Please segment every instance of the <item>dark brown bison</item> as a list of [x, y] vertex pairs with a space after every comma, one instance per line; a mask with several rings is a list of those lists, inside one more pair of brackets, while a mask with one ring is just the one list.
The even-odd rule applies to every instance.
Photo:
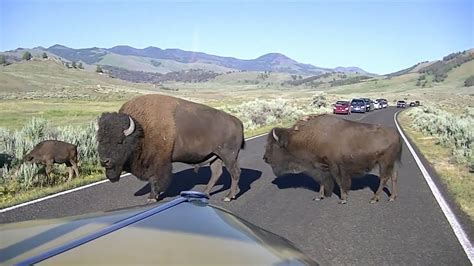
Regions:
[[34, 163], [41, 164], [46, 166], [46, 174], [48, 177], [52, 169], [53, 163], [61, 164], [65, 163], [68, 168], [69, 176], [70, 181], [73, 177], [73, 171], [78, 178], [79, 174], [77, 163], [78, 163], [78, 154], [76, 145], [61, 141], [55, 140], [45, 140], [36, 145], [29, 153], [24, 156], [24, 161]]
[[397, 174], [394, 170], [395, 162], [400, 159], [402, 145], [400, 136], [396, 129], [392, 128], [341, 119], [331, 115], [317, 115], [305, 117], [290, 128], [274, 128], [268, 135], [264, 157], [264, 161], [271, 165], [276, 177], [286, 173], [304, 173], [312, 177], [321, 184], [319, 199], [332, 194], [334, 179], [341, 189], [341, 203], [346, 203], [352, 177], [360, 176], [372, 170], [375, 166], [379, 166], [380, 185], [372, 198], [371, 203], [379, 202], [379, 196], [388, 179], [392, 179], [392, 189], [390, 198], [392, 202], [397, 196]]
[[230, 191], [223, 200], [228, 201], [235, 199], [240, 172], [237, 159], [240, 149], [244, 146], [243, 126], [240, 120], [226, 113], [204, 105], [164, 95], [143, 95], [135, 98], [125, 103], [117, 113], [103, 113], [99, 119], [98, 138], [98, 148], [101, 164], [106, 170], [106, 177], [113, 182], [118, 181], [122, 170], [131, 173], [140, 179], [149, 181], [151, 188], [148, 201], [156, 201], [161, 193], [166, 190], [170, 182], [172, 167], [172, 162], [180, 162], [194, 164], [198, 167], [204, 162], [209, 161], [212, 174], [204, 193], [209, 194], [222, 172], [222, 164], [226, 166], [230, 173], [232, 181]]

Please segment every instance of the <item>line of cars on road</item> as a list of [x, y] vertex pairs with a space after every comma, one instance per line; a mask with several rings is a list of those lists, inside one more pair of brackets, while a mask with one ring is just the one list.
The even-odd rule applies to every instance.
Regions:
[[408, 106], [413, 107], [418, 106], [420, 105], [420, 101], [417, 100], [415, 101], [410, 102], [410, 104], [406, 104], [408, 103], [404, 100], [398, 100], [397, 103], [397, 108], [406, 108]]
[[388, 107], [388, 101], [385, 99], [380, 99], [372, 100], [369, 98], [355, 98], [350, 101], [337, 101], [333, 106], [333, 114], [343, 114], [350, 115], [352, 112], [357, 113], [361, 113], [370, 112], [374, 110], [383, 109]]

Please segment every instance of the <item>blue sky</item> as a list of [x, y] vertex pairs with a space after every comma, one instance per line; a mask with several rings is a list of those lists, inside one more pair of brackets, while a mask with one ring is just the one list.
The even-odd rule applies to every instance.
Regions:
[[128, 45], [138, 48], [153, 46], [164, 48], [176, 48], [244, 59], [250, 59], [272, 52], [282, 53], [298, 61], [322, 67], [357, 66], [371, 72], [382, 74], [396, 71], [422, 61], [439, 59], [452, 52], [474, 48], [474, 1], [425, 0], [385, 1], [378, 0], [364, 1], [232, 1], [116, 1], [111, 0], [97, 1], [70, 1], [0, 0], [0, 52], [20, 47], [29, 48], [39, 46], [48, 47], [57, 43], [74, 48], [102, 47], [109, 48], [118, 45]]

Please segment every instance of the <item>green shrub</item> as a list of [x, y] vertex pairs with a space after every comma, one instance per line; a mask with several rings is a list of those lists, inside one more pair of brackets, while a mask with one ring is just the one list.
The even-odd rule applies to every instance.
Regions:
[[465, 80], [464, 85], [466, 87], [474, 86], [474, 75], [469, 77]]
[[413, 118], [413, 127], [425, 134], [435, 137], [437, 144], [450, 148], [454, 159], [459, 163], [465, 163], [469, 165], [474, 165], [474, 156], [472, 144], [474, 139], [474, 113], [473, 108], [467, 108], [462, 116], [452, 114], [431, 106], [425, 106], [422, 108], [415, 108], [411, 110], [409, 115]]
[[44, 140], [60, 140], [77, 145], [78, 149], [79, 169], [80, 175], [88, 175], [100, 171], [97, 149], [97, 145], [95, 129], [95, 121], [91, 122], [87, 127], [71, 127], [51, 128], [47, 120], [40, 118], [32, 118], [21, 130], [12, 131], [4, 128], [0, 128], [0, 153], [6, 153], [14, 156], [15, 158], [9, 168], [3, 168], [0, 175], [0, 194], [6, 198], [20, 191], [25, 191], [35, 187], [49, 186], [59, 184], [67, 181], [68, 174], [65, 165], [55, 165], [49, 179], [47, 179], [44, 173], [44, 167], [33, 164], [26, 163], [22, 163], [21, 160], [27, 152], [33, 149], [35, 145]]
[[250, 130], [269, 125], [279, 123], [295, 121], [300, 117], [306, 114], [310, 114], [328, 112], [327, 109], [317, 107], [322, 105], [313, 106], [313, 104], [309, 104], [306, 106], [300, 106], [290, 103], [290, 101], [282, 99], [268, 100], [263, 100], [257, 99], [252, 101], [243, 103], [233, 107], [225, 107], [225, 111], [229, 112], [237, 116], [243, 123], [245, 129]]

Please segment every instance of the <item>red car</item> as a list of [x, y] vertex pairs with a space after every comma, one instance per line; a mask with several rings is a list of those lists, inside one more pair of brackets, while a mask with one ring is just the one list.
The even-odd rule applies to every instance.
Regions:
[[350, 105], [351, 104], [347, 101], [337, 101], [333, 106], [333, 114], [347, 114], [347, 115], [351, 114]]

